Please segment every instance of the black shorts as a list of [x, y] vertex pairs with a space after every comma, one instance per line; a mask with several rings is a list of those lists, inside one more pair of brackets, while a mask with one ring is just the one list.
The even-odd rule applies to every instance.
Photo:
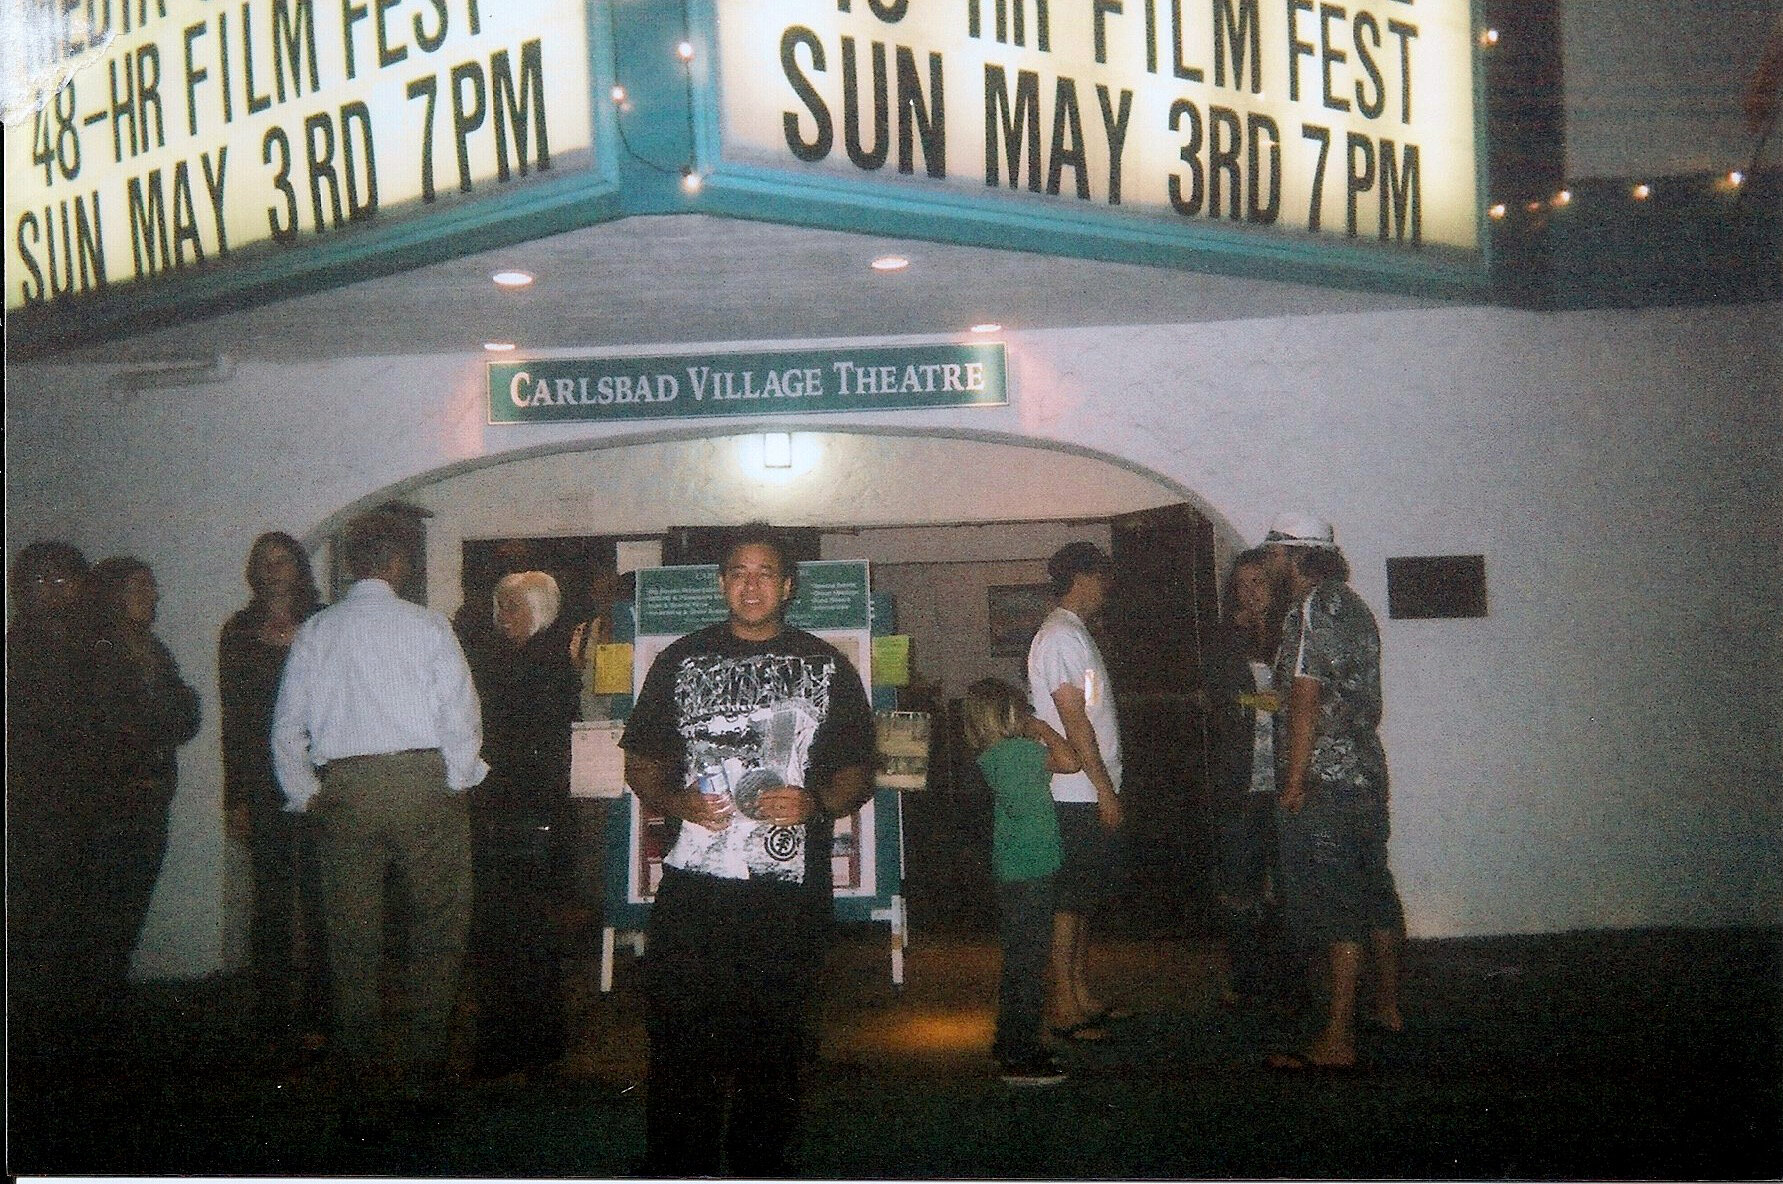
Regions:
[[1309, 785], [1300, 811], [1278, 811], [1281, 894], [1291, 939], [1301, 947], [1318, 947], [1337, 942], [1364, 942], [1377, 930], [1403, 931], [1403, 910], [1388, 863], [1389, 817], [1385, 795], [1348, 795], [1341, 801], [1327, 786]]
[[1121, 846], [1118, 833], [1101, 824], [1097, 803], [1055, 802], [1060, 834], [1062, 865], [1055, 878], [1059, 911], [1085, 915], [1107, 897], [1120, 872]]

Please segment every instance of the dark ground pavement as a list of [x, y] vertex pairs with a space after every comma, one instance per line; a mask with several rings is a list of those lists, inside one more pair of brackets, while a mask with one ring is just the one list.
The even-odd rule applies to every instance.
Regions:
[[[1405, 961], [1406, 1033], [1367, 1037], [1358, 1073], [1292, 1077], [1259, 1068], [1262, 1055], [1300, 1038], [1283, 1020], [1214, 1006], [1209, 945], [1183, 938], [1127, 937], [1097, 947], [1096, 978], [1134, 1012], [1103, 1044], [1070, 1048], [1071, 1080], [1057, 1087], [1013, 1090], [999, 1083], [988, 1055], [997, 956], [986, 936], [914, 934], [903, 992], [892, 991], [883, 927], [845, 928], [827, 976], [822, 1041], [799, 1146], [803, 1175], [824, 1178], [1029, 1178], [1714, 1179], [1783, 1177], [1783, 933], [1776, 930], [1642, 931], [1410, 942]], [[336, 1101], [322, 1075], [254, 1076], [244, 1066], [245, 987], [233, 978], [140, 987], [130, 1048], [105, 1064], [12, 1063], [8, 1082], [7, 1167], [10, 1174], [299, 1176], [612, 1177], [629, 1174], [641, 1150], [644, 1043], [635, 963], [622, 952], [612, 995], [600, 996], [593, 960], [575, 963], [574, 1050], [554, 1079], [454, 1087], [446, 1115], [399, 1126], [382, 1142], [344, 1138]]]

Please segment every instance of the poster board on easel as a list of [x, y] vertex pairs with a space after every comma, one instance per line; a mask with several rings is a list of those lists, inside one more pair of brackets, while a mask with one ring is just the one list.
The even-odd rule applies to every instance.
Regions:
[[[845, 921], [886, 921], [893, 929], [893, 983], [901, 986], [905, 920], [902, 897], [901, 817], [896, 793], [878, 793], [853, 814], [836, 820], [832, 860], [836, 915]], [[664, 819], [646, 816], [629, 790], [613, 807], [625, 816], [609, 818], [606, 869], [606, 927], [603, 935], [602, 990], [611, 989], [612, 946], [619, 934], [643, 931], [672, 832]], [[872, 655], [869, 571], [866, 561], [809, 561], [799, 564], [797, 591], [787, 608], [786, 621], [831, 643], [855, 665], [870, 698], [872, 689]], [[715, 564], [640, 569], [637, 574], [637, 633], [634, 645], [633, 688], [639, 688], [660, 651], [684, 634], [727, 617]]]

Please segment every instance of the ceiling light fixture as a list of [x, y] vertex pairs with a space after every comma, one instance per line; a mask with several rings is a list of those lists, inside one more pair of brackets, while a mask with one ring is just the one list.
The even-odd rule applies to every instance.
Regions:
[[895, 255], [884, 255], [872, 260], [871, 267], [875, 270], [885, 272], [903, 270], [909, 266], [910, 260], [906, 257]]
[[792, 465], [792, 446], [790, 433], [770, 432], [762, 435], [763, 467], [773, 469], [790, 469]]
[[484, 342], [483, 348], [488, 352], [497, 353], [510, 352], [516, 349], [516, 344], [512, 342], [492, 342]]
[[492, 279], [494, 283], [501, 287], [508, 288], [519, 288], [531, 285], [536, 278], [529, 273], [516, 270], [503, 270], [493, 274]]
[[971, 326], [969, 331], [975, 334], [989, 334], [999, 332], [1003, 329], [1003, 324], [996, 322], [981, 322]]

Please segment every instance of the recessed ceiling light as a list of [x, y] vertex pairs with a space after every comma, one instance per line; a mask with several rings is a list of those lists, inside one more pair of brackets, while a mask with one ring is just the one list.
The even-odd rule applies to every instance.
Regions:
[[880, 271], [895, 271], [902, 270], [908, 267], [910, 262], [908, 258], [896, 255], [886, 255], [874, 259], [871, 263], [872, 269]]
[[999, 332], [1003, 329], [1003, 324], [995, 322], [981, 322], [971, 326], [969, 331], [976, 334], [987, 334]]
[[492, 276], [493, 282], [502, 287], [511, 288], [525, 287], [533, 283], [535, 277], [529, 273], [516, 270], [503, 270], [496, 273]]
[[486, 351], [495, 353], [506, 352], [510, 352], [516, 349], [516, 344], [512, 342], [485, 342], [483, 347]]

